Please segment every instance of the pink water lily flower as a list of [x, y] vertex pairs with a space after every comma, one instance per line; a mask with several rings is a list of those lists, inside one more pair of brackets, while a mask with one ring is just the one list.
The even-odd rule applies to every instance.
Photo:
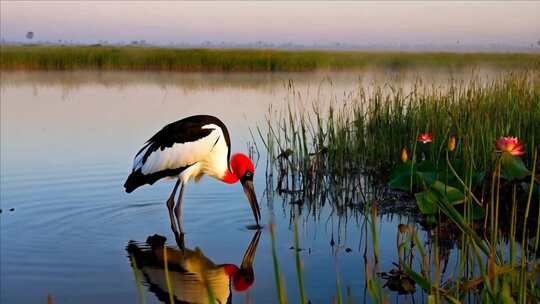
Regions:
[[432, 135], [428, 133], [422, 133], [417, 137], [417, 141], [424, 143], [428, 143], [432, 142]]
[[524, 146], [519, 140], [517, 137], [500, 137], [496, 142], [496, 149], [502, 152], [509, 152], [511, 155], [516, 156], [521, 156], [525, 154], [524, 150]]

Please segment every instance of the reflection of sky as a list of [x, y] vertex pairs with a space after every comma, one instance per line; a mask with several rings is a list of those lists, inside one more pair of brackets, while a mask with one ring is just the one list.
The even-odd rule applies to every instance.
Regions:
[[99, 164], [106, 163], [112, 160], [122, 160], [128, 168], [131, 163], [131, 158], [141, 145], [164, 125], [184, 117], [197, 114], [208, 114], [220, 117], [226, 124], [231, 132], [234, 151], [246, 151], [246, 143], [249, 139], [249, 133], [245, 126], [254, 127], [253, 117], [262, 118], [274, 95], [254, 90], [245, 90], [241, 88], [227, 87], [217, 90], [208, 87], [185, 92], [191, 86], [184, 87], [180, 82], [177, 87], [163, 87], [158, 84], [141, 83], [107, 86], [95, 83], [80, 85], [75, 82], [71, 88], [68, 81], [65, 88], [63, 82], [52, 85], [41, 85], [37, 83], [27, 83], [21, 86], [3, 87], [1, 92], [2, 102], [2, 154], [4, 170], [19, 170], [29, 167], [76, 163]]
[[[130, 239], [143, 242], [148, 236], [158, 233], [173, 241], [164, 202], [174, 181], [160, 181], [152, 186], [146, 186], [129, 195], [124, 193], [122, 185], [130, 168], [133, 155], [144, 141], [164, 124], [185, 116], [202, 113], [218, 115], [229, 126], [235, 151], [246, 151], [245, 143], [249, 138], [248, 126], [253, 127], [262, 120], [270, 103], [279, 108], [287, 93], [281, 84], [290, 76], [297, 79], [301, 92], [315, 91], [323, 75], [306, 76], [274, 74], [278, 79], [261, 84], [249, 74], [208, 76], [203, 80], [194, 75], [138, 73], [130, 78], [124, 73], [61, 74], [45, 73], [3, 73], [0, 89], [1, 111], [1, 147], [0, 206], [4, 211], [0, 216], [0, 303], [33, 303], [43, 301], [50, 292], [57, 303], [137, 303], [137, 291], [124, 247]], [[304, 265], [306, 291], [313, 303], [328, 303], [336, 292], [336, 266], [338, 262], [342, 288], [351, 287], [355, 302], [362, 302], [365, 285], [361, 240], [367, 241], [360, 230], [363, 218], [340, 218], [327, 207], [316, 223], [306, 209], [300, 224], [301, 255]], [[187, 247], [200, 247], [206, 256], [216, 263], [239, 263], [254, 232], [244, 229], [253, 219], [240, 184], [228, 185], [207, 177], [199, 183], [190, 183], [187, 187], [183, 208]], [[259, 163], [255, 178], [264, 225], [274, 214], [276, 221], [277, 251], [290, 302], [298, 303], [292, 232], [289, 221], [290, 205], [276, 196], [270, 209], [265, 191], [264, 163]], [[265, 227], [255, 260], [255, 283], [249, 291], [254, 303], [276, 303], [269, 232]], [[398, 223], [407, 223], [404, 218], [384, 216], [377, 227], [380, 238], [380, 271], [388, 271], [397, 260], [395, 240]], [[340, 74], [342, 78], [334, 86], [337, 95], [354, 88], [359, 75]], [[337, 259], [332, 253], [330, 242], [332, 236], [341, 249]], [[243, 303], [247, 294], [233, 293], [233, 303]], [[155, 297], [145, 288], [148, 304], [157, 302]], [[363, 75], [363, 79], [369, 81], [377, 75]], [[162, 85], [159, 77], [165, 77], [170, 80]], [[425, 74], [428, 79], [435, 80], [434, 74]], [[309, 102], [314, 95], [303, 95]]]
[[87, 42], [94, 42], [98, 40], [121, 41], [144, 39], [153, 43], [185, 42], [194, 43], [206, 41], [250, 42], [260, 40], [277, 43], [292, 42], [307, 44], [318, 43], [345, 42], [361, 44], [382, 43], [419, 43], [454, 44], [458, 39], [463, 44], [489, 43], [493, 42], [528, 45], [540, 39], [540, 2], [514, 2], [490, 1], [470, 3], [452, 1], [443, 3], [415, 2], [353, 3], [307, 2], [198, 2], [97, 2], [1, 1], [1, 36], [8, 40], [23, 40], [26, 32], [32, 30], [37, 34], [34, 39], [56, 41], [60, 39]]

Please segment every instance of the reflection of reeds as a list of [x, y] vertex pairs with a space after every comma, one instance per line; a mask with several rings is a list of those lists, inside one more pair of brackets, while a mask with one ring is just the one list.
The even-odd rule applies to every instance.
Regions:
[[[368, 243], [367, 236], [366, 239], [364, 257], [364, 261], [366, 284], [369, 295], [373, 303], [378, 303], [382, 304], [387, 302], [386, 297], [382, 289], [382, 285], [377, 275], [377, 272], [379, 260], [379, 252], [377, 226], [377, 206], [375, 203], [370, 209], [366, 211], [366, 214], [370, 214], [370, 217], [366, 216], [366, 220], [369, 225], [369, 229], [371, 233], [371, 244], [373, 251], [373, 258], [372, 263], [369, 262], [367, 253]], [[366, 225], [366, 237], [367, 235], [368, 225]]]
[[333, 70], [346, 70], [370, 67], [386, 68], [396, 70], [408, 68], [429, 67], [456, 68], [473, 65], [483, 65], [507, 68], [528, 68], [540, 66], [540, 58], [537, 54], [481, 53], [411, 53], [340, 51], [323, 51], [307, 50], [303, 51], [236, 49], [190, 49], [147, 47], [124, 47], [32, 46], [4, 46], [0, 48], [0, 69], [52, 70], [94, 69], [105, 70], [152, 70], [196, 72], [201, 71], [264, 71], [268, 72], [281, 71], [313, 71], [318, 69]]

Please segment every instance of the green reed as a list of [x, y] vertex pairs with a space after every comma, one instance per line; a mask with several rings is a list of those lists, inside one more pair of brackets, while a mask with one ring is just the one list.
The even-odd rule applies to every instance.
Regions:
[[142, 304], [146, 304], [146, 299], [145, 299], [143, 287], [141, 283], [141, 275], [138, 267], [136, 261], [135, 257], [131, 254], [130, 255], [131, 267], [133, 272], [136, 285], [140, 303]]
[[174, 296], [173, 287], [171, 283], [169, 270], [168, 259], [168, 249], [164, 244], [163, 249], [163, 256], [164, 274], [167, 291], [170, 303], [174, 303]]
[[282, 275], [280, 270], [277, 252], [276, 246], [275, 227], [272, 222], [270, 225], [270, 230], [272, 250], [273, 265], [275, 277], [275, 281], [277, 292], [278, 302], [281, 304], [286, 304], [287, 302], [286, 292], [285, 292]]
[[540, 55], [533, 53], [460, 53], [438, 52], [371, 52], [349, 51], [288, 50], [268, 49], [208, 49], [194, 48], [186, 49], [176, 48], [133, 46], [18, 46], [1, 45], [0, 50], [0, 69], [31, 70], [66, 70], [87, 69], [110, 70], [151, 70], [195, 72], [212, 71], [230, 72], [235, 71], [269, 72], [282, 71], [294, 72], [322, 70], [346, 70], [370, 67], [396, 70], [410, 68], [428, 67], [445, 68], [458, 68], [477, 65], [516, 69], [529, 68], [540, 69]]
[[297, 272], [298, 284], [300, 296], [300, 300], [302, 304], [306, 304], [307, 303], [304, 282], [303, 268], [303, 264], [300, 257], [300, 250], [301, 250], [299, 241], [298, 230], [298, 220], [299, 219], [295, 218], [294, 223], [294, 240], [295, 248], [294, 246], [295, 254], [295, 262]]

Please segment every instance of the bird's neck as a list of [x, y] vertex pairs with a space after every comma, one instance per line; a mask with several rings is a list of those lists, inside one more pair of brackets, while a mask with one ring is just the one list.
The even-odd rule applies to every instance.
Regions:
[[221, 180], [226, 183], [230, 184], [234, 184], [234, 183], [238, 182], [239, 178], [232, 172], [228, 169], [227, 170], [225, 174], [222, 178]]
[[223, 267], [224, 272], [230, 277], [231, 277], [239, 271], [237, 270], [239, 270], [237, 266], [233, 264], [224, 264]]

